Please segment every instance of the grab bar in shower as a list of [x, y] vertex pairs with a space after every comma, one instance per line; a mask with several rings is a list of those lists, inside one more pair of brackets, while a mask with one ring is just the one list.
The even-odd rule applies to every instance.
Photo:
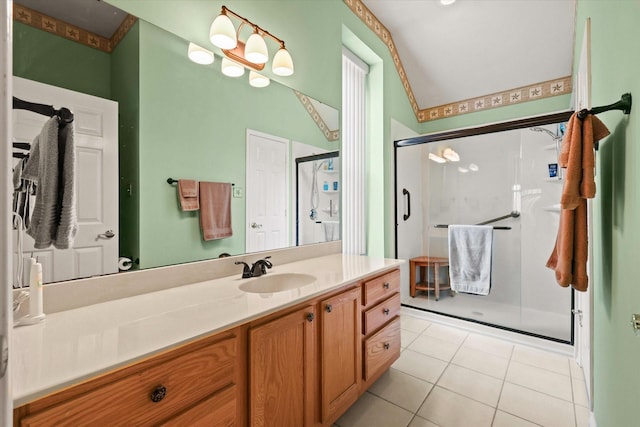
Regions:
[[[488, 220], [475, 224], [476, 225], [485, 225], [505, 219], [510, 218], [516, 218], [520, 216], [520, 212], [517, 211], [513, 211], [507, 215], [502, 216]], [[493, 229], [496, 230], [511, 230], [511, 227], [505, 226], [494, 226]], [[433, 228], [447, 228], [450, 226], [447, 224], [436, 224]]]

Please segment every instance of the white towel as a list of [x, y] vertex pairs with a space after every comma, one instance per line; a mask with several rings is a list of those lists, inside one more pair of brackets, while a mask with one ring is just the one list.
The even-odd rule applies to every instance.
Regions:
[[449, 245], [449, 272], [451, 289], [460, 292], [482, 295], [488, 295], [490, 290], [491, 275], [492, 242], [493, 226], [457, 225], [450, 225], [448, 229]]
[[325, 242], [333, 241], [339, 239], [339, 223], [336, 221], [322, 221], [322, 226], [324, 231], [325, 237]]

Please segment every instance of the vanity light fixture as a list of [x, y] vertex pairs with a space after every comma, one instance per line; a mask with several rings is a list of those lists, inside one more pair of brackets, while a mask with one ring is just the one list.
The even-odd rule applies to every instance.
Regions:
[[478, 165], [474, 163], [470, 163], [469, 166], [469, 170], [471, 170], [473, 172], [477, 172], [479, 170], [479, 166]]
[[447, 6], [452, 4], [455, 3], [456, 0], [440, 0], [440, 3], [443, 5]]
[[[262, 71], [269, 59], [269, 55], [265, 38], [269, 38], [278, 43], [279, 49], [273, 59], [272, 64], [272, 73], [281, 76], [288, 76], [293, 74], [294, 70], [292, 58], [286, 49], [284, 41], [245, 18], [230, 10], [226, 6], [222, 6], [221, 14], [213, 21], [210, 30], [210, 42], [220, 48], [224, 56], [252, 70]], [[246, 25], [254, 30], [245, 42], [240, 40], [241, 28]], [[235, 29], [230, 17], [240, 21], [240, 25]]]
[[445, 148], [442, 153], [442, 157], [443, 157], [447, 160], [453, 162], [458, 162], [460, 159], [458, 153], [451, 148]]
[[433, 153], [429, 153], [428, 156], [429, 159], [437, 163], [446, 163], [446, 159], [440, 156]]
[[260, 88], [268, 86], [270, 83], [270, 79], [254, 71], [250, 71], [249, 76], [249, 82], [251, 86]]
[[203, 48], [193, 43], [190, 43], [188, 49], [188, 55], [189, 59], [195, 63], [205, 65], [213, 63], [215, 58], [213, 52]]

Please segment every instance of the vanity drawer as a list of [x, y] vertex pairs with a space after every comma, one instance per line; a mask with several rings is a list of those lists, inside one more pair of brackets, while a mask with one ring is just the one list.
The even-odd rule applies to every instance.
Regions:
[[381, 276], [365, 281], [363, 285], [363, 306], [369, 306], [399, 291], [400, 287], [400, 274], [399, 270], [395, 270]]
[[363, 314], [363, 334], [366, 335], [374, 331], [385, 323], [400, 313], [400, 294], [396, 292], [395, 294], [371, 308], [367, 309]]
[[387, 368], [400, 356], [400, 317], [395, 317], [388, 325], [372, 336], [364, 341], [364, 368], [363, 373], [365, 382], [383, 370]]
[[231, 385], [198, 403], [162, 424], [161, 427], [172, 427], [187, 426], [191, 427], [220, 426], [236, 426], [236, 385]]
[[83, 425], [104, 425], [115, 426], [156, 424], [199, 402], [215, 392], [236, 381], [236, 367], [237, 338], [233, 336], [204, 346], [200, 345], [185, 353], [184, 349], [178, 349], [176, 357], [171, 358], [169, 353], [157, 363], [147, 361], [125, 368], [127, 374], [108, 384], [103, 381], [94, 387], [87, 383], [76, 386], [79, 391], [78, 395], [22, 418], [20, 426]]

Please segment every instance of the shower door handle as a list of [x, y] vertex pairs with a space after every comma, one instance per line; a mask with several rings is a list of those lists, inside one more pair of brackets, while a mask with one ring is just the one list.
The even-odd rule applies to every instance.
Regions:
[[407, 199], [407, 211], [403, 216], [404, 221], [407, 221], [409, 218], [411, 214], [411, 210], [410, 203], [411, 205], [410, 197], [411, 199], [410, 192], [405, 188], [403, 188], [402, 192], [405, 197], [406, 195]]

